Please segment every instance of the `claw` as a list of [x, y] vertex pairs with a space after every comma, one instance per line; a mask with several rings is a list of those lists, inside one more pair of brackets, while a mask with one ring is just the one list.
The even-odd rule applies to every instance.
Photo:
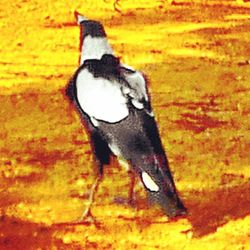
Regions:
[[93, 215], [91, 211], [91, 208], [94, 202], [94, 196], [98, 188], [98, 186], [102, 177], [103, 176], [98, 176], [95, 181], [91, 188], [89, 197], [88, 201], [88, 205], [82, 215], [76, 222], [76, 223], [83, 224], [94, 224], [98, 226], [100, 224]]
[[116, 0], [113, 4], [114, 10], [120, 13], [121, 13], [121, 11], [120, 0]]
[[90, 209], [86, 209], [82, 215], [79, 220], [79, 222], [88, 222], [93, 223], [97, 222], [96, 218], [94, 217]]
[[114, 200], [115, 203], [120, 204], [124, 204], [129, 206], [133, 208], [136, 208], [136, 201], [133, 197], [133, 199], [127, 199], [120, 197], [115, 197]]
[[90, 210], [91, 209], [86, 209], [85, 211], [80, 218], [72, 221], [66, 222], [54, 223], [54, 225], [65, 225], [69, 226], [82, 225], [95, 225], [96, 227], [100, 227], [101, 223], [94, 217]]
[[100, 227], [101, 225], [101, 224], [94, 216], [91, 212], [90, 209], [86, 209], [84, 213], [83, 213], [81, 217], [72, 223], [70, 224], [79, 225], [95, 225], [96, 227]]

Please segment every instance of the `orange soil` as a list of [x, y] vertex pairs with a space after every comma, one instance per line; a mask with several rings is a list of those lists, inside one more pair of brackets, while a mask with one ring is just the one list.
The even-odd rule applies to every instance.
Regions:
[[[249, 154], [250, 142], [250, 107], [249, 103], [250, 81], [250, 13], [249, 4], [229, 1], [177, 2], [171, 4], [163, 1], [120, 1], [119, 12], [113, 10], [113, 1], [54, 1], [20, 0], [14, 2], [3, 0], [1, 7], [0, 111], [0, 150], [0, 249], [206, 249], [250, 249], [250, 159]], [[76, 114], [65, 99], [63, 89], [78, 64], [79, 27], [75, 23], [73, 13], [75, 9], [89, 17], [103, 22], [112, 46], [124, 62], [144, 71], [150, 80], [150, 91], [164, 146], [167, 152], [179, 192], [189, 210], [188, 218], [170, 222], [157, 208], [148, 206], [144, 191], [138, 183], [136, 188], [137, 208], [133, 208], [113, 202], [116, 197], [126, 197], [130, 180], [125, 171], [115, 162], [105, 170], [105, 178], [100, 187], [93, 211], [99, 222], [100, 226], [69, 223], [80, 217], [86, 203], [88, 190], [94, 178], [92, 157], [86, 134]]]

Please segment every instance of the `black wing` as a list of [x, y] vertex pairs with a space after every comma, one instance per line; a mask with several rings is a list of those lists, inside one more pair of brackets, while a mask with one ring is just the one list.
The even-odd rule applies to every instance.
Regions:
[[70, 101], [74, 106], [78, 112], [85, 126], [86, 127], [90, 137], [92, 149], [95, 155], [96, 160], [99, 162], [99, 171], [102, 175], [103, 171], [103, 165], [108, 163], [109, 165], [111, 152], [106, 141], [105, 140], [98, 129], [98, 128], [94, 127], [89, 117], [82, 109], [77, 98], [76, 84], [76, 80], [78, 73], [85, 67], [81, 66], [67, 84], [65, 92], [68, 97]]
[[[132, 90], [128, 94], [132, 100], [132, 104], [136, 103], [135, 108], [140, 111], [138, 118], [132, 118], [135, 120], [137, 119], [137, 124], [140, 124], [138, 130], [139, 131], [144, 131], [140, 135], [136, 140], [137, 145], [141, 144], [144, 149], [149, 151], [147, 160], [146, 158], [146, 162], [150, 163], [157, 170], [155, 171], [160, 171], [167, 184], [169, 189], [174, 193], [176, 192], [173, 178], [170, 171], [169, 165], [165, 151], [162, 144], [158, 128], [152, 111], [145, 78], [140, 72], [133, 69], [123, 66], [121, 71], [123, 76]], [[142, 142], [138, 144], [139, 140]], [[133, 125], [135, 130], [135, 125]]]

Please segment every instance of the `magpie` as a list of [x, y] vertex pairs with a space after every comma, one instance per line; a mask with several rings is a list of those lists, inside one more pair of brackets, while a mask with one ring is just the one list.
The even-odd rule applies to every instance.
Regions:
[[172, 218], [178, 216], [186, 215], [187, 210], [179, 197], [169, 166], [168, 160], [163, 147], [158, 129], [151, 106], [147, 86], [147, 81], [142, 73], [129, 66], [122, 64], [119, 58], [115, 56], [113, 50], [108, 42], [106, 33], [103, 26], [100, 22], [93, 20], [89, 20], [76, 11], [75, 15], [80, 26], [80, 65], [66, 87], [66, 94], [77, 109], [89, 135], [98, 171], [96, 179], [90, 190], [89, 203], [82, 216], [82, 220], [93, 219], [94, 217], [91, 212], [91, 207], [99, 184], [103, 176], [104, 166], [110, 163], [110, 157], [114, 156], [123, 161], [127, 162], [129, 166], [128, 172], [131, 177], [131, 185], [129, 191], [129, 201], [132, 201], [135, 176], [139, 176], [149, 198], [149, 200], [158, 205], [168, 217]]

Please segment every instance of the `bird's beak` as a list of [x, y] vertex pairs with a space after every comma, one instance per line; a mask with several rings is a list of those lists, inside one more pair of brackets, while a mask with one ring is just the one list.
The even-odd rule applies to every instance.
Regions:
[[81, 22], [84, 21], [85, 21], [89, 20], [78, 12], [76, 10], [74, 13], [76, 20], [79, 26]]

